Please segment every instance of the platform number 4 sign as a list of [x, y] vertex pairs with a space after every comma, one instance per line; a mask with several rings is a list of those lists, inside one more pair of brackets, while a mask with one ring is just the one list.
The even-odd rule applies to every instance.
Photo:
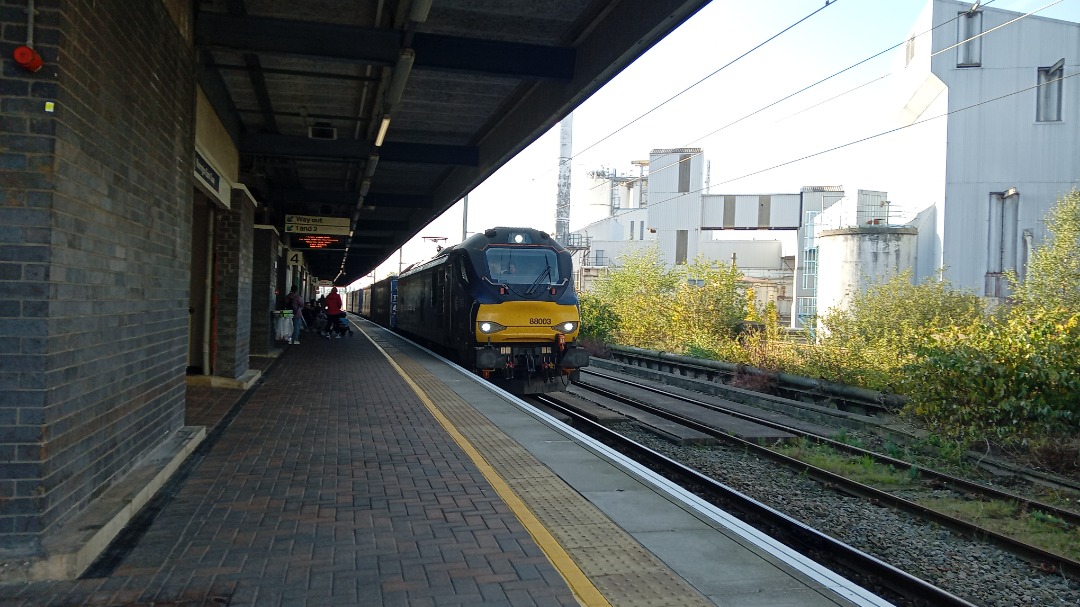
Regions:
[[290, 265], [298, 265], [300, 264], [299, 253], [293, 253], [289, 260]]

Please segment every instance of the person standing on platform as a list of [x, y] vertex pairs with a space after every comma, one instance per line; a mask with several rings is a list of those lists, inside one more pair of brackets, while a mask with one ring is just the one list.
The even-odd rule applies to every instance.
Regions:
[[329, 323], [329, 330], [327, 335], [328, 339], [333, 333], [336, 338], [341, 338], [340, 333], [334, 333], [333, 328], [338, 321], [346, 316], [343, 310], [343, 303], [336, 287], [333, 287], [325, 299], [326, 311]]
[[294, 344], [298, 344], [301, 333], [304, 325], [303, 310], [304, 305], [303, 298], [299, 295], [297, 286], [293, 286], [285, 301], [286, 306], [293, 311], [293, 330], [291, 338], [287, 340], [287, 343]]

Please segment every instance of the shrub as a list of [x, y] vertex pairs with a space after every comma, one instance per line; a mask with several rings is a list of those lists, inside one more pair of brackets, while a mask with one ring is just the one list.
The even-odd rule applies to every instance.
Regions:
[[946, 328], [929, 336], [917, 350], [917, 356], [905, 369], [905, 389], [913, 402], [909, 412], [925, 420], [943, 435], [965, 442], [990, 440], [1002, 445], [1034, 444], [1073, 433], [1080, 420], [1080, 374], [1076, 374], [1076, 361], [1080, 359], [1080, 312], [1062, 310], [1030, 312], [1017, 307], [1006, 319], [984, 318], [964, 326]]
[[584, 292], [579, 294], [579, 301], [581, 320], [581, 329], [580, 333], [583, 338], [589, 338], [596, 341], [610, 343], [613, 337], [618, 330], [620, 319], [612, 306], [600, 300], [597, 296]]
[[1032, 252], [1024, 282], [1019, 284], [1015, 273], [1010, 274], [1015, 299], [1022, 305], [1028, 308], [1050, 310], [1055, 309], [1080, 310], [1080, 191], [1074, 189], [1055, 204], [1048, 213], [1045, 220], [1049, 234], [1045, 241]]
[[[844, 375], [826, 379], [887, 391], [895, 391], [899, 388], [900, 370], [912, 360], [926, 336], [954, 326], [967, 326], [983, 317], [985, 307], [975, 294], [954, 290], [947, 281], [927, 280], [914, 285], [910, 269], [884, 282], [870, 287], [866, 292], [855, 297], [848, 308], [829, 311], [821, 321], [826, 331], [821, 343], [826, 348], [841, 353], [848, 362], [836, 370]], [[822, 371], [832, 369], [836, 357], [828, 357], [830, 362]]]
[[668, 269], [661, 259], [658, 249], [654, 248], [644, 252], [620, 257], [621, 266], [598, 281], [591, 294], [583, 300], [583, 325], [586, 314], [602, 308], [610, 310], [616, 319], [610, 335], [613, 340], [624, 345], [682, 353], [695, 349], [702, 351], [716, 352], [718, 357], [730, 355], [733, 350], [731, 342], [733, 328], [745, 315], [745, 297], [740, 286], [741, 275], [736, 268], [728, 266], [714, 267], [700, 259], [689, 265]]

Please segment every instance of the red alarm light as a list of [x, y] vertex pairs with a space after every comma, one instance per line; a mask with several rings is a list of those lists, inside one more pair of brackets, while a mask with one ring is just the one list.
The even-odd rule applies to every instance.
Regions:
[[38, 53], [28, 46], [23, 45], [16, 48], [13, 54], [15, 60], [18, 65], [30, 72], [36, 72], [42, 67], [43, 61], [41, 57]]

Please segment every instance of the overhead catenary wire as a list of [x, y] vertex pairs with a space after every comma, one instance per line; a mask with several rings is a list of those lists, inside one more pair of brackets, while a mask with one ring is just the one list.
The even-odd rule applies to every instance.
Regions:
[[[682, 147], [688, 147], [694, 143], [718, 133], [799, 95], [838, 76], [894, 50], [914, 39], [924, 36], [959, 19], [961, 14], [953, 18], [916, 35], [905, 39], [859, 61], [835, 72], [817, 81], [753, 111], [708, 133], [694, 139]], [[824, 101], [799, 111], [781, 120], [782, 121], [805, 112], [860, 89], [892, 75], [892, 73], [887, 73], [855, 87]], [[688, 158], [657, 169], [663, 170], [690, 159]], [[996, 0], [991, 0], [981, 6], [987, 6]], [[601, 183], [590, 189], [601, 187]], [[615, 134], [614, 132], [605, 137], [605, 139]]]
[[850, 142], [769, 167], [721, 182], [721, 184], [729, 183], [808, 159], [864, 142], [908, 128], [928, 122], [1010, 97], [1079, 75], [1080, 73], [1075, 73], [1009, 93], [937, 115], [916, 121], [910, 124], [885, 131]]
[[[940, 28], [955, 22], [966, 13], [960, 13], [955, 17], [922, 32], [890, 46], [872, 55], [781, 98], [739, 118], [719, 128], [693, 140], [684, 147], [711, 136], [781, 103], [801, 94], [842, 74], [894, 50], [911, 41], [922, 37]], [[868, 86], [894, 74], [890, 72], [874, 78], [866, 82], [797, 112], [778, 121], [778, 123], [826, 104]], [[1009, 24], [1031, 15], [1061, 1], [1057, 1], [1009, 22]], [[972, 6], [972, 10], [979, 6], [984, 7], [988, 6], [997, 0], [990, 0], [984, 4], [976, 4]], [[663, 170], [678, 163], [672, 163], [657, 170]], [[938, 55], [941, 51], [930, 56]], [[973, 40], [976, 36], [967, 40]], [[1000, 26], [992, 29], [999, 29]]]
[[595, 142], [591, 144], [573, 156], [568, 161], [584, 153], [629, 127], [669, 103], [678, 98], [759, 49], [816, 15], [825, 9], [836, 4], [838, 0], [826, 0], [825, 4], [731, 60], [727, 63], [657, 105], [644, 113]]
[[936, 56], [967, 43], [977, 39], [996, 30], [1000, 29], [1052, 6], [1058, 4], [1064, 0], [1056, 0], [1040, 8], [1015, 18], [1005, 23], [975, 35], [967, 39], [935, 52], [930, 55], [932, 57]]
[[[925, 35], [954, 22], [966, 13], [960, 13], [955, 17], [922, 32], [856, 63], [746, 115], [741, 118], [696, 139], [690, 143], [699, 141], [812, 88], [855, 67], [895, 49], [911, 40]], [[948, 114], [937, 116], [841, 145], [790, 161], [712, 185], [721, 185], [742, 179], [824, 154], [898, 131]], [[934, 52], [929, 56], [934, 57], [946, 51], [1040, 12], [1062, 1], [1057, 0], [977, 35], [973, 36], [962, 42]], [[781, 121], [833, 101], [891, 75], [890, 73], [875, 78], [831, 98], [809, 107], [783, 119]], [[1036, 88], [1035, 86], [953, 111], [960, 111]], [[701, 152], [686, 157], [657, 169], [658, 172], [690, 160]], [[996, 0], [991, 0], [981, 5], [984, 8]], [[654, 202], [650, 205], [663, 204], [667, 200]]]
[[[781, 163], [720, 182], [720, 185], [730, 183], [756, 175], [855, 145], [932, 121], [1004, 99], [1080, 75], [1080, 71], [1070, 75], [1051, 80], [966, 106], [934, 116], [918, 120], [913, 123], [881, 132]], [[705, 189], [703, 188], [688, 192], [681, 192], [676, 196], [650, 204], [650, 206], [663, 204], [676, 200], [686, 194], [699, 193]]]

